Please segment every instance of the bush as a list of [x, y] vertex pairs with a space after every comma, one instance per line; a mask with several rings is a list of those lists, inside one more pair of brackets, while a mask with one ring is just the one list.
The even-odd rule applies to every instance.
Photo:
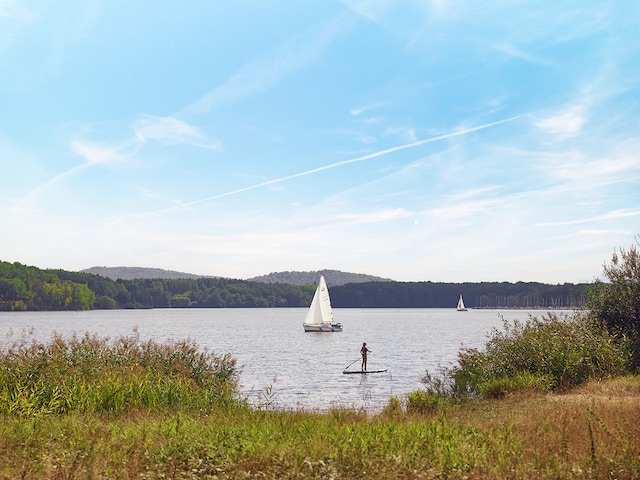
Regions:
[[177, 407], [205, 409], [233, 402], [237, 395], [238, 370], [234, 359], [227, 355], [220, 357], [206, 351], [200, 351], [194, 343], [183, 341], [160, 344], [153, 341], [141, 341], [137, 334], [119, 338], [112, 342], [87, 334], [80, 338], [74, 336], [68, 341], [56, 335], [50, 344], [20, 341], [0, 351], [0, 413], [28, 416], [44, 413], [124, 411], [130, 408], [149, 409], [163, 409]]
[[386, 415], [391, 416], [398, 415], [402, 413], [402, 407], [401, 402], [399, 398], [395, 396], [390, 396], [388, 403], [383, 409], [382, 413]]
[[[631, 342], [633, 355], [632, 360], [632, 368], [640, 370], [640, 252], [633, 244], [629, 250], [621, 249], [619, 254], [614, 251], [610, 265], [604, 265], [604, 272], [607, 282], [597, 280], [593, 286], [587, 291], [588, 297], [587, 307], [595, 319], [599, 321], [612, 333], [624, 339], [628, 338]], [[636, 237], [636, 243], [640, 243]]]
[[[472, 349], [464, 349], [459, 352], [458, 365], [446, 372], [449, 390], [453, 396], [480, 395], [499, 397], [511, 392], [527, 389], [543, 390], [563, 390], [579, 385], [589, 380], [627, 373], [630, 355], [628, 344], [618, 341], [604, 329], [593, 322], [585, 315], [577, 313], [572, 316], [561, 317], [550, 313], [544, 318], [531, 317], [524, 323], [517, 321], [510, 324], [505, 321], [503, 331], [494, 330], [483, 351]], [[431, 379], [428, 374], [423, 381]]]
[[481, 386], [480, 390], [481, 396], [492, 398], [501, 398], [509, 394], [520, 392], [534, 391], [537, 392], [545, 392], [550, 390], [554, 380], [548, 375], [540, 375], [528, 372], [520, 372], [511, 377], [494, 378], [487, 381]]
[[446, 405], [446, 399], [440, 394], [438, 392], [426, 390], [420, 390], [410, 393], [407, 399], [406, 410], [409, 413], [421, 413], [421, 414], [434, 412]]

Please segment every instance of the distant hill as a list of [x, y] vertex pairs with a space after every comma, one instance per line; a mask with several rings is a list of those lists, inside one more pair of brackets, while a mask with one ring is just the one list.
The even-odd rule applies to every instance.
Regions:
[[[264, 283], [281, 283], [297, 285], [317, 284], [319, 275], [323, 274], [329, 286], [339, 286], [351, 283], [386, 282], [394, 280], [370, 275], [345, 272], [334, 270], [321, 270], [304, 272], [294, 271], [276, 272], [247, 279], [249, 281]], [[192, 279], [205, 277], [205, 276], [157, 268], [135, 267], [127, 267], [121, 266], [117, 267], [96, 266], [79, 271], [79, 272], [97, 275], [114, 280], [120, 279], [124, 280], [145, 279], [179, 279], [188, 278]], [[208, 277], [216, 277], [212, 275]]]
[[393, 280], [370, 275], [345, 272], [334, 270], [322, 270], [303, 272], [294, 271], [276, 272], [261, 276], [254, 277], [246, 280], [267, 283], [281, 283], [297, 285], [317, 284], [320, 274], [324, 275], [328, 285], [333, 286], [339, 286], [351, 283], [384, 282], [394, 281]]
[[120, 279], [124, 280], [143, 279], [166, 279], [201, 278], [204, 276], [187, 273], [156, 268], [134, 267], [113, 267], [95, 266], [87, 269], [81, 270], [81, 273], [87, 273], [97, 275], [114, 280]]

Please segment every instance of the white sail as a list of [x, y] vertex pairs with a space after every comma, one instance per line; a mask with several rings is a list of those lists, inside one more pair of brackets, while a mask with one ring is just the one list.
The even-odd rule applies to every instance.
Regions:
[[461, 294], [457, 305], [457, 310], [460, 311], [467, 311], [467, 309], [464, 304], [463, 299]]
[[305, 331], [340, 331], [342, 326], [334, 322], [330, 298], [326, 282], [321, 274], [318, 286], [315, 292], [304, 322]]

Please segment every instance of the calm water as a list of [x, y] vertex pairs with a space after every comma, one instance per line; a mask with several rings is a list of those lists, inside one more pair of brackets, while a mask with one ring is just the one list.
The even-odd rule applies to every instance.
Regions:
[[[307, 309], [172, 309], [71, 312], [0, 312], [0, 344], [6, 344], [26, 333], [36, 340], [49, 340], [54, 331], [64, 336], [88, 332], [112, 338], [133, 333], [136, 328], [142, 339], [153, 339], [160, 342], [170, 339], [190, 339], [218, 354], [229, 353], [243, 366], [241, 377], [242, 392], [253, 402], [264, 401], [269, 390], [273, 407], [287, 409], [301, 408], [323, 410], [336, 406], [353, 407], [375, 412], [383, 407], [392, 395], [402, 396], [422, 387], [420, 380], [426, 370], [436, 372], [439, 367], [453, 365], [461, 346], [482, 347], [493, 327], [502, 328], [502, 318], [527, 320], [529, 311], [472, 310], [459, 312], [453, 309], [334, 309], [334, 318], [344, 324], [344, 331], [335, 333], [304, 333], [302, 323]], [[343, 375], [341, 371], [356, 360], [351, 369], [360, 367], [359, 350], [363, 340], [372, 351], [368, 363], [368, 369], [388, 369], [387, 373], [364, 375]]]

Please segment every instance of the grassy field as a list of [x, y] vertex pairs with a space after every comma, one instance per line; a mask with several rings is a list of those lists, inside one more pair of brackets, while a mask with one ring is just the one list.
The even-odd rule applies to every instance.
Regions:
[[385, 412], [374, 416], [343, 409], [321, 414], [250, 409], [240, 403], [201, 411], [192, 408], [132, 409], [120, 412], [47, 414], [25, 416], [3, 415], [0, 427], [0, 477], [29, 479], [164, 478], [328, 478], [378, 479], [401, 478], [606, 478], [629, 479], [640, 478], [640, 377], [625, 377], [586, 385], [564, 394], [522, 393], [497, 400], [471, 400], [457, 404], [442, 404], [425, 414], [408, 414], [400, 404], [392, 402]]

